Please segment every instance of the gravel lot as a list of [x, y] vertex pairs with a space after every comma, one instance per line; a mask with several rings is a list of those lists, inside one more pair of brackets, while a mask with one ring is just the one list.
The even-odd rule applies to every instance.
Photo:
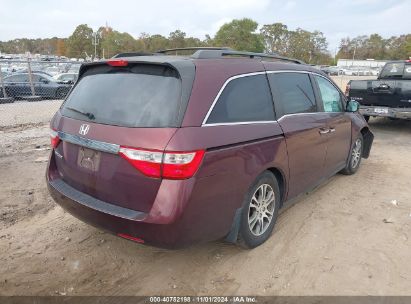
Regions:
[[0, 128], [7, 128], [11, 126], [16, 126], [26, 124], [34, 124], [48, 122], [59, 108], [62, 102], [61, 100], [44, 100], [33, 102], [21, 101], [13, 103], [5, 104], [0, 104]]
[[281, 214], [272, 237], [263, 245], [251, 251], [220, 242], [208, 243], [177, 251], [162, 250], [129, 242], [86, 225], [65, 212], [52, 201], [47, 193], [44, 178], [48, 149], [48, 126], [44, 125], [0, 129], [0, 266], [0, 295], [186, 295], [190, 294], [289, 295], [411, 295], [411, 289], [411, 139], [411, 122], [382, 119], [371, 119], [371, 125], [376, 137], [370, 159], [363, 161], [361, 168], [354, 176], [337, 175]]

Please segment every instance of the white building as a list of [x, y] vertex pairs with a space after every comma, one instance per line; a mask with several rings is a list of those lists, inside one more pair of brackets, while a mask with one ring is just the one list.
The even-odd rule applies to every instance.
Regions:
[[388, 61], [384, 60], [378, 60], [370, 59], [362, 60], [342, 59], [338, 59], [337, 66], [340, 67], [353, 67], [351, 66], [360, 67], [383, 67], [386, 63]]

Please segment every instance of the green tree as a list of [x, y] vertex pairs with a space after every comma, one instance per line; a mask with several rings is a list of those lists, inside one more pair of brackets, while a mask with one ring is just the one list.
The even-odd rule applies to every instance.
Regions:
[[288, 29], [287, 26], [281, 23], [273, 23], [275, 24], [264, 25], [260, 30], [263, 39], [265, 51], [269, 53], [276, 53], [284, 55], [288, 52], [289, 42], [290, 37], [291, 33]]
[[290, 32], [289, 44], [287, 52], [287, 56], [299, 59], [311, 64], [322, 64], [330, 61], [331, 57], [327, 50], [328, 44], [322, 32], [317, 31], [311, 32], [304, 30], [298, 27], [295, 31]]
[[248, 18], [245, 18], [240, 20], [236, 19], [223, 25], [217, 32], [214, 38], [214, 42], [216, 46], [225, 46], [230, 47], [237, 50], [244, 51], [262, 52], [264, 48], [263, 40], [261, 36], [255, 32], [258, 26], [258, 23]]
[[182, 30], [175, 30], [175, 31], [170, 33], [169, 36], [169, 42], [170, 48], [181, 48], [186, 46], [185, 41], [186, 33], [181, 31]]
[[67, 53], [69, 57], [85, 57], [86, 53], [90, 55], [93, 53], [93, 49], [92, 40], [93, 30], [86, 24], [78, 25], [72, 35], [68, 38], [67, 43]]
[[106, 28], [98, 31], [101, 33], [100, 52], [102, 58], [104, 52], [104, 57], [109, 58], [119, 53], [136, 51], [137, 42], [130, 34], [126, 33], [121, 33], [110, 28]]

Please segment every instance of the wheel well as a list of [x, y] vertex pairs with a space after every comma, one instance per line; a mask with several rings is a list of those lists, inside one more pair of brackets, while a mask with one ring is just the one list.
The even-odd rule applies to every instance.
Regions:
[[272, 167], [273, 168], [268, 168], [267, 170], [274, 174], [278, 182], [279, 188], [280, 189], [281, 205], [283, 204], [285, 192], [285, 180], [283, 176], [283, 175], [279, 169]]
[[370, 153], [371, 147], [374, 137], [374, 136], [368, 127], [364, 127], [360, 131], [363, 137], [364, 147], [362, 157], [364, 158], [368, 158]]

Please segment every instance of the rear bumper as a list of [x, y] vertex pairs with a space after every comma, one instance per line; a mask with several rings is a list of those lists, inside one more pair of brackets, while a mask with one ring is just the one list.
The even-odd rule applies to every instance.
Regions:
[[148, 214], [120, 207], [100, 201], [77, 191], [60, 180], [55, 181], [48, 181], [48, 190], [55, 201], [65, 210], [83, 222], [117, 235], [123, 234], [143, 240], [144, 243], [158, 247], [173, 249], [184, 247], [188, 245], [180, 231], [178, 222], [164, 225], [144, 222], [147, 218]]
[[[362, 115], [369, 116], [373, 116], [386, 117], [402, 119], [411, 119], [411, 108], [392, 108], [380, 106], [360, 106], [360, 110], [359, 110]], [[387, 113], [382, 113], [377, 110], [382, 108], [387, 109]]]

